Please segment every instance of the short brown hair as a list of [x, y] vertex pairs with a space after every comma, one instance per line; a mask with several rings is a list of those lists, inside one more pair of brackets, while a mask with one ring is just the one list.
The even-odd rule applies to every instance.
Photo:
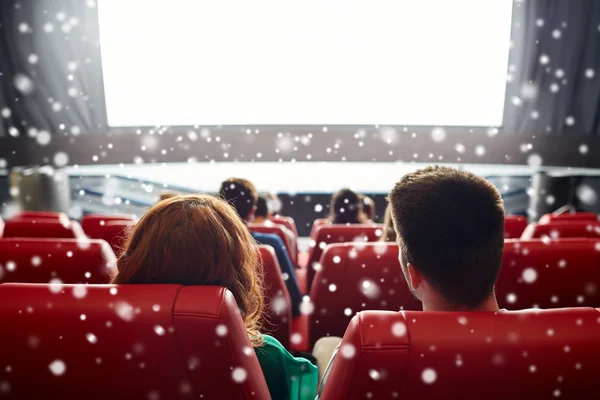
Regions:
[[238, 178], [230, 178], [222, 182], [219, 194], [225, 200], [234, 208], [242, 219], [247, 220], [251, 212], [256, 206], [258, 199], [258, 194], [254, 185], [249, 180]]
[[225, 287], [232, 292], [239, 308], [249, 337], [255, 346], [261, 346], [260, 322], [264, 307], [262, 267], [254, 241], [246, 227], [230, 206], [219, 198], [208, 195], [182, 195], [163, 200], [149, 209], [135, 226], [127, 239], [124, 250], [117, 263], [118, 274], [113, 278], [112, 283], [121, 284], [170, 284], [193, 285], [216, 285]]
[[409, 262], [422, 273], [428, 282], [451, 304], [471, 308], [477, 307], [492, 293], [501, 263], [504, 240], [504, 207], [500, 192], [488, 181], [472, 173], [448, 167], [431, 166], [406, 175], [397, 183], [389, 194], [388, 199], [392, 207], [392, 216], [399, 243], [403, 267]]

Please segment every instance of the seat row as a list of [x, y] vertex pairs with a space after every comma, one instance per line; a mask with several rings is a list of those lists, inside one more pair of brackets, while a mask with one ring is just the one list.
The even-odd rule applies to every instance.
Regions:
[[[1, 284], [0, 289], [0, 319], [5, 327], [0, 344], [1, 363], [0, 382], [3, 397], [13, 399], [33, 398], [90, 399], [119, 398], [167, 399], [190, 398], [215, 399], [269, 399], [269, 392], [233, 296], [226, 289], [215, 286]], [[597, 373], [600, 367], [600, 311], [582, 307], [550, 310], [531, 310], [490, 313], [472, 312], [362, 311], [351, 320], [326, 381], [320, 400], [341, 399], [414, 398], [440, 399], [453, 398], [564, 398], [571, 399], [594, 398], [600, 391]]]

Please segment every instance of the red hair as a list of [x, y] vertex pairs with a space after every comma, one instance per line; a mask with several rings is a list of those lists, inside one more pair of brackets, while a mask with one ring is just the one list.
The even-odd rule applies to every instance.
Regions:
[[208, 195], [186, 195], [172, 197], [161, 201], [148, 210], [132, 230], [117, 263], [118, 274], [113, 278], [112, 283], [149, 284], [216, 285], [223, 286], [232, 292], [240, 309], [247, 331], [254, 346], [261, 346], [260, 321], [264, 306], [262, 283], [262, 267], [254, 240], [234, 209], [221, 199]]

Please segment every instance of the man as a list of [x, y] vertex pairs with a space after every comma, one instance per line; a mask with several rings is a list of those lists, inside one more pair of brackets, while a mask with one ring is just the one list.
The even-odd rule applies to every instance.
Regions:
[[[224, 181], [221, 185], [219, 193], [221, 197], [227, 201], [237, 212], [244, 222], [248, 223], [252, 221], [256, 207], [258, 196], [257, 192], [253, 184], [247, 180], [238, 178], [231, 178]], [[296, 280], [294, 268], [284, 244], [277, 235], [251, 232], [254, 239], [260, 244], [272, 246], [275, 251], [292, 303], [292, 315], [295, 316], [299, 315], [299, 307], [302, 300], [302, 296], [298, 284]]]
[[[410, 290], [422, 303], [424, 311], [499, 311], [494, 292], [494, 285], [500, 268], [504, 242], [504, 210], [503, 201], [498, 191], [490, 182], [472, 173], [448, 167], [432, 166], [407, 174], [397, 183], [388, 195], [392, 218], [399, 248], [399, 261]], [[327, 377], [327, 370], [318, 393], [321, 393]], [[328, 370], [334, 362], [332, 357]]]

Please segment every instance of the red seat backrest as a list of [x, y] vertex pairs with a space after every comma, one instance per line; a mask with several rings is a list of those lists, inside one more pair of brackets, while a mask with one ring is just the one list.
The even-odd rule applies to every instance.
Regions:
[[331, 224], [331, 222], [329, 218], [321, 218], [319, 219], [315, 219], [312, 226], [310, 235], [310, 239], [315, 240], [316, 238], [317, 229], [320, 225]]
[[286, 233], [282, 227], [276, 224], [248, 224], [249, 231], [277, 235], [283, 242], [293, 264], [297, 264], [297, 248], [296, 244]]
[[[252, 348], [233, 295], [224, 288], [215, 286], [145, 285], [65, 285], [60, 292], [54, 294], [48, 285], [17, 284], [1, 284], [0, 289], [0, 319], [5, 327], [0, 344], [2, 359], [1, 381], [9, 382], [8, 393], [3, 394], [6, 398], [108, 399], [112, 398], [159, 399], [197, 398], [210, 399], [267, 399], [269, 394], [260, 366]], [[78, 290], [86, 295], [73, 297]]]
[[289, 349], [290, 341], [292, 315], [291, 314], [291, 300], [281, 272], [280, 267], [273, 248], [270, 246], [259, 245], [259, 249], [263, 265], [265, 285], [265, 318], [263, 320], [263, 331], [275, 337], [285, 347]]
[[554, 221], [546, 224], [534, 223], [529, 224], [523, 233], [520, 239], [531, 239], [547, 237], [554, 239], [561, 238], [600, 238], [600, 221], [572, 220], [574, 221]]
[[365, 311], [354, 317], [346, 332], [327, 379], [321, 400], [356, 399], [517, 399], [572, 399], [595, 398], [600, 391], [600, 380], [597, 375], [600, 368], [600, 313], [592, 308], [565, 309], [491, 313], [479, 312]]
[[504, 238], [520, 238], [523, 232], [527, 226], [527, 220], [524, 216], [512, 215], [508, 215], [505, 217], [504, 232]]
[[65, 213], [59, 212], [37, 211], [22, 211], [15, 214], [13, 218], [24, 218], [43, 219], [66, 220], [70, 219]]
[[558, 214], [546, 214], [542, 216], [538, 222], [540, 224], [545, 224], [550, 223], [556, 221], [598, 221], [598, 214], [591, 212], [576, 212], [572, 213], [568, 213]]
[[0, 282], [47, 283], [56, 280], [57, 284], [64, 283], [108, 283], [115, 272], [116, 258], [109, 246], [102, 240], [49, 239], [13, 238], [0, 239]]
[[298, 237], [298, 233], [294, 219], [292, 217], [282, 216], [273, 216], [269, 218], [273, 223], [282, 225], [289, 229], [294, 234], [297, 239]]
[[533, 307], [550, 308], [589, 306], [598, 306], [600, 302], [600, 240], [590, 239], [560, 239], [558, 240], [506, 240], [504, 249], [502, 265], [496, 285], [497, 300], [501, 308], [520, 309]]
[[42, 238], [78, 238], [82, 239], [86, 237], [79, 223], [75, 221], [63, 221], [51, 219], [17, 218], [13, 218], [6, 222], [3, 237], [19, 237]]
[[3, 235], [4, 229], [5, 224], [3, 219], [0, 216], [0, 239]]
[[422, 310], [421, 303], [410, 292], [398, 260], [398, 247], [396, 243], [377, 242], [373, 243], [353, 244], [349, 243], [328, 245], [321, 259], [322, 267], [316, 274], [310, 293], [310, 298], [313, 304], [313, 311], [309, 318], [309, 343], [311, 347], [318, 338], [328, 336], [342, 336], [354, 314], [363, 310], [388, 310], [397, 311], [401, 309]]
[[320, 268], [319, 262], [322, 254], [328, 244], [334, 243], [355, 242], [373, 242], [379, 240], [382, 234], [383, 226], [379, 224], [321, 224], [316, 228], [314, 241], [311, 238], [307, 266], [307, 284], [309, 291], [315, 274], [316, 270]]
[[96, 239], [104, 239], [104, 227], [108, 222], [115, 221], [125, 221], [134, 222], [132, 216], [116, 215], [85, 214], [81, 220], [81, 224], [82, 228], [88, 237]]
[[112, 221], [106, 221], [104, 225], [97, 228], [97, 233], [101, 234], [100, 238], [106, 241], [111, 247], [116, 255], [119, 256], [123, 249], [126, 241], [131, 230], [135, 224], [133, 221], [121, 220], [114, 220]]

